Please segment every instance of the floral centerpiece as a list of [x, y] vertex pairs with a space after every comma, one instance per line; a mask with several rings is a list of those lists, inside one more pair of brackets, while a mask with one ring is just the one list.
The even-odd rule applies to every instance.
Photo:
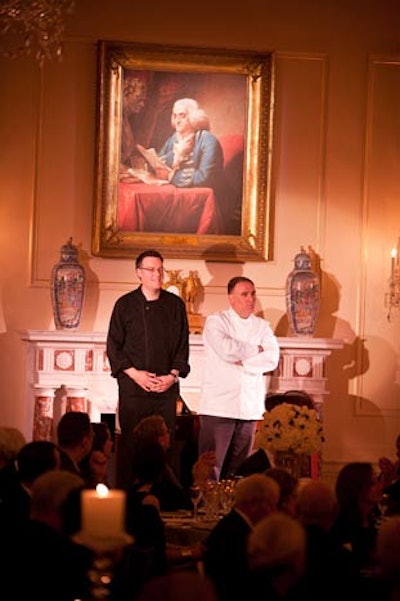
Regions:
[[320, 450], [324, 441], [323, 430], [322, 424], [316, 410], [309, 407], [286, 403], [283, 403], [273, 408], [271, 411], [266, 411], [263, 415], [263, 419], [256, 434], [255, 443], [256, 448], [261, 448], [272, 453], [285, 452], [310, 455]]

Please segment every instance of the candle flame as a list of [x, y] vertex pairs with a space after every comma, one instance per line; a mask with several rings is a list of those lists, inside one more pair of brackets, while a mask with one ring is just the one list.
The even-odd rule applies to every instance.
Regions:
[[392, 248], [391, 252], [391, 256], [393, 259], [397, 257], [398, 252], [396, 248]]
[[99, 497], [103, 498], [108, 496], [109, 492], [109, 490], [107, 486], [101, 483], [96, 486], [96, 492]]

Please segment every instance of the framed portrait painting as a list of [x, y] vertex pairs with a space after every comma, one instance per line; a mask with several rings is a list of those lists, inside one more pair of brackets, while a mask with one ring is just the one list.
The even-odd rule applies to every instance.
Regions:
[[92, 252], [101, 257], [131, 258], [147, 248], [158, 248], [164, 257], [202, 259], [216, 261], [265, 261], [269, 259], [272, 235], [271, 165], [273, 88], [273, 57], [271, 53], [264, 54], [214, 49], [147, 45], [101, 41], [98, 50], [99, 80], [97, 118], [96, 168]]

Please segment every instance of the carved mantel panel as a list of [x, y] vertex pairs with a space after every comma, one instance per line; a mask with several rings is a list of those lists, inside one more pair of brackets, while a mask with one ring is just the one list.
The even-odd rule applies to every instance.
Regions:
[[[27, 426], [27, 436], [36, 439], [52, 439], [54, 427], [63, 412], [71, 409], [88, 411], [92, 421], [99, 421], [102, 413], [117, 413], [118, 391], [116, 380], [111, 377], [106, 350], [106, 333], [57, 330], [53, 331], [28, 330], [21, 333], [21, 338], [26, 344], [26, 370]], [[324, 398], [328, 393], [324, 369], [325, 358], [335, 349], [342, 349], [343, 343], [339, 340], [295, 337], [278, 339], [281, 350], [281, 355], [278, 368], [268, 379], [269, 391], [280, 392], [291, 389], [300, 389], [312, 394], [318, 408], [322, 406]], [[203, 343], [201, 334], [190, 334], [190, 357], [191, 371], [188, 377], [180, 380], [181, 396], [190, 409], [196, 413], [201, 381], [203, 361]]]

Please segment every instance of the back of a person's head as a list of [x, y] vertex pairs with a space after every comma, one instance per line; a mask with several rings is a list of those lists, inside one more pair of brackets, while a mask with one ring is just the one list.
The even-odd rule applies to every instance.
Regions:
[[105, 443], [111, 438], [111, 432], [109, 426], [107, 422], [92, 422], [91, 427], [92, 425], [93, 437], [92, 450], [98, 450], [103, 451]]
[[311, 409], [315, 408], [314, 400], [313, 400], [312, 396], [305, 391], [301, 390], [289, 390], [284, 393], [285, 400], [284, 402], [295, 404], [299, 406], [305, 406]]
[[249, 566], [251, 570], [263, 572], [273, 575], [279, 575], [286, 572], [290, 572], [296, 581], [304, 571], [306, 551], [306, 537], [304, 528], [297, 519], [282, 512], [273, 512], [258, 522], [249, 536], [247, 552]]
[[63, 414], [60, 419], [57, 426], [57, 437], [58, 443], [61, 448], [73, 448], [79, 445], [85, 437], [92, 436], [92, 429], [89, 414], [85, 412], [74, 411], [70, 411]]
[[266, 501], [272, 508], [276, 508], [280, 494], [280, 487], [274, 479], [262, 474], [257, 473], [244, 477], [237, 482], [234, 494], [234, 505], [239, 507], [257, 501], [261, 502]]
[[381, 525], [378, 531], [376, 548], [377, 562], [381, 573], [383, 577], [398, 588], [400, 585], [400, 516], [393, 516], [386, 519]]
[[332, 525], [337, 514], [337, 502], [334, 490], [329, 484], [321, 480], [311, 480], [304, 485], [298, 492], [297, 505], [298, 516], [301, 522], [306, 525], [316, 525], [327, 531]]
[[153, 578], [143, 586], [141, 591], [136, 601], [218, 601], [218, 597], [213, 584], [208, 578], [195, 571], [185, 571], [173, 571], [161, 576]]
[[0, 468], [15, 460], [19, 451], [26, 443], [25, 435], [17, 428], [13, 427], [1, 426], [0, 429]]
[[385, 488], [385, 493], [387, 498], [386, 503], [387, 508], [386, 515], [400, 515], [400, 479], [398, 479], [392, 483], [392, 484]]
[[149, 442], [141, 447], [140, 452], [134, 454], [132, 458], [131, 470], [133, 478], [133, 482], [140, 483], [154, 483], [159, 481], [161, 477], [165, 472], [167, 464], [166, 454], [165, 451], [158, 442]]
[[31, 489], [31, 517], [39, 520], [46, 521], [50, 520], [53, 516], [57, 516], [61, 519], [64, 504], [66, 503], [71, 492], [77, 489], [82, 489], [84, 486], [84, 481], [77, 475], [71, 472], [64, 470], [51, 470], [37, 477], [33, 483]]
[[296, 478], [285, 469], [277, 467], [272, 467], [267, 469], [264, 473], [268, 476], [274, 479], [278, 484], [280, 488], [280, 496], [278, 506], [280, 507], [284, 503], [287, 498], [292, 496], [296, 494], [298, 483], [298, 479]]
[[336, 497], [338, 502], [339, 511], [346, 510], [355, 510], [358, 506], [359, 500], [371, 485], [373, 474], [373, 467], [371, 463], [365, 462], [350, 462], [343, 466], [339, 472], [337, 478], [335, 488]]
[[22, 447], [17, 456], [16, 461], [17, 469], [20, 480], [26, 485], [30, 486], [38, 476], [50, 470], [57, 469], [60, 467], [60, 462], [59, 451], [57, 445], [51, 441], [37, 440], [28, 443]]
[[152, 443], [158, 442], [159, 437], [163, 435], [166, 425], [164, 418], [160, 415], [153, 415], [144, 418], [138, 422], [133, 431], [133, 443], [135, 447], [138, 447]]
[[312, 397], [307, 392], [300, 390], [291, 390], [281, 393], [268, 393], [265, 399], [265, 410], [270, 411], [275, 407], [283, 403], [287, 403], [296, 405], [301, 406], [305, 406], [310, 409], [314, 409], [315, 405]]

